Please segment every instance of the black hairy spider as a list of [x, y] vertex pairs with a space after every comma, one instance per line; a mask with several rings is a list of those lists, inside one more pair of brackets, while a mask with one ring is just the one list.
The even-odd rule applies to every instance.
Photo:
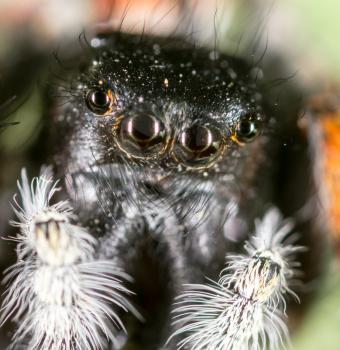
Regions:
[[[12, 335], [12, 346], [16, 349], [156, 349], [279, 349], [288, 341], [288, 326], [300, 320], [302, 308], [308, 303], [308, 294], [297, 282], [309, 283], [319, 272], [317, 261], [322, 259], [318, 250], [324, 240], [310, 217], [298, 212], [309, 197], [310, 185], [306, 144], [297, 127], [299, 104], [297, 99], [281, 104], [274, 100], [276, 81], [259, 81], [259, 63], [195, 45], [185, 39], [109, 31], [92, 37], [87, 47], [70, 68], [60, 67], [58, 79], [48, 77], [57, 85], [49, 88], [42, 136], [39, 141], [44, 164], [53, 165], [41, 169], [40, 175], [29, 182], [25, 169], [18, 184], [20, 195], [12, 200], [16, 218], [12, 223], [20, 233], [16, 236], [18, 261], [9, 271], [1, 318], [3, 324], [11, 318], [17, 326]], [[302, 296], [302, 306], [291, 308], [298, 296]], [[286, 308], [291, 322], [286, 322]]]

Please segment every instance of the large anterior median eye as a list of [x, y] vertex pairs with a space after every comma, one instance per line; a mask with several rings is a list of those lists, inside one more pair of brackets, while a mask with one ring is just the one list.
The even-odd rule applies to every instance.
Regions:
[[107, 91], [105, 91], [101, 89], [94, 89], [87, 92], [85, 100], [88, 107], [93, 113], [100, 115], [106, 115], [111, 112], [116, 103], [116, 99], [114, 95], [111, 90]]
[[212, 126], [195, 124], [184, 131], [180, 134], [178, 139], [175, 143], [173, 153], [175, 158], [185, 166], [195, 168], [205, 168], [213, 165], [218, 156], [221, 154], [224, 148], [224, 144], [221, 133], [216, 128]]
[[148, 158], [164, 152], [167, 144], [165, 127], [162, 121], [152, 115], [144, 113], [140, 113], [131, 116], [123, 117], [116, 133], [118, 146], [130, 156], [138, 158]]

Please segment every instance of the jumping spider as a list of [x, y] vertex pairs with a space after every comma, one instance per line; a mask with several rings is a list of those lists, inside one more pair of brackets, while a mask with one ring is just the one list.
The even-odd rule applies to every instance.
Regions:
[[[30, 181], [24, 169], [18, 183], [19, 197], [14, 197], [13, 206], [16, 217], [11, 223], [17, 230], [17, 262], [7, 273], [8, 288], [4, 298], [1, 319], [3, 323], [13, 320], [16, 326], [12, 339], [12, 348], [36, 350], [107, 349], [229, 349], [279, 349], [289, 341], [287, 319], [299, 322], [301, 310], [294, 313], [291, 309], [303, 292], [303, 304], [307, 304], [308, 296], [298, 283], [311, 281], [319, 271], [314, 259], [321, 259], [318, 248], [323, 241], [322, 233], [312, 226], [313, 218], [297, 214], [298, 210], [309, 198], [307, 146], [298, 129], [296, 108], [273, 102], [272, 85], [259, 82], [257, 65], [239, 57], [196, 46], [185, 39], [107, 31], [90, 38], [87, 49], [72, 68], [62, 70], [62, 83], [49, 90], [42, 146], [48, 151], [40, 175]], [[287, 149], [285, 140], [294, 138], [294, 146]]]

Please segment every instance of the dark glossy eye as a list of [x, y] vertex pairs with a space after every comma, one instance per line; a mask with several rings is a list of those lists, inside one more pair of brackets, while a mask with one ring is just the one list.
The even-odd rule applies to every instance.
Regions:
[[242, 143], [247, 143], [252, 141], [259, 135], [261, 130], [261, 126], [260, 121], [252, 119], [242, 119], [237, 125], [235, 130], [235, 134], [234, 135], [235, 141]]
[[145, 158], [159, 154], [164, 152], [166, 145], [166, 134], [163, 122], [154, 116], [145, 113], [141, 113], [132, 116], [124, 117], [119, 125], [117, 135], [117, 142], [119, 147], [132, 157]]
[[174, 147], [174, 154], [175, 158], [188, 167], [199, 168], [205, 168], [211, 166], [215, 161], [218, 156], [222, 153], [224, 146], [221, 133], [213, 126], [201, 125], [195, 124], [181, 133]]
[[99, 90], [91, 90], [87, 93], [86, 98], [86, 103], [89, 109], [94, 113], [100, 115], [105, 115], [111, 111], [113, 106], [115, 103], [115, 99], [113, 94], [112, 91], [106, 91], [98, 89]]

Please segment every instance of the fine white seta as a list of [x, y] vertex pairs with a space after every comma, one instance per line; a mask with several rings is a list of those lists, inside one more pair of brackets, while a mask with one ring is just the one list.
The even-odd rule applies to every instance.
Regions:
[[303, 247], [295, 245], [298, 236], [291, 233], [293, 225], [289, 220], [283, 221], [280, 212], [275, 208], [270, 208], [262, 220], [255, 220], [255, 233], [245, 245], [246, 255], [227, 255], [227, 267], [222, 271], [218, 282], [210, 281], [210, 285], [198, 284], [186, 285], [183, 294], [178, 297], [174, 313], [173, 325], [177, 328], [168, 341], [179, 338], [177, 345], [177, 349], [206, 350], [277, 350], [289, 343], [289, 336], [286, 324], [286, 298], [288, 293], [298, 301], [297, 295], [289, 288], [298, 274], [299, 263], [295, 259], [296, 253], [303, 251]]
[[53, 181], [51, 168], [43, 168], [39, 177], [33, 179], [30, 184], [25, 169], [22, 170], [21, 179], [18, 183], [20, 199], [15, 196], [13, 207], [18, 221], [11, 221], [12, 225], [20, 229], [16, 237], [12, 237], [17, 243], [18, 262], [9, 269], [4, 281], [8, 286], [2, 306], [1, 315], [1, 325], [11, 318], [19, 326], [13, 336], [12, 348], [25, 344], [25, 349], [34, 350], [84, 350], [101, 349], [108, 340], [115, 344], [117, 340], [116, 329], [125, 329], [116, 310], [120, 309], [138, 314], [126, 298], [132, 293], [123, 285], [123, 281], [131, 279], [113, 260], [95, 260], [96, 240], [82, 227], [74, 223], [76, 218], [68, 201], [60, 201], [52, 205], [51, 200], [58, 190], [58, 181]]

